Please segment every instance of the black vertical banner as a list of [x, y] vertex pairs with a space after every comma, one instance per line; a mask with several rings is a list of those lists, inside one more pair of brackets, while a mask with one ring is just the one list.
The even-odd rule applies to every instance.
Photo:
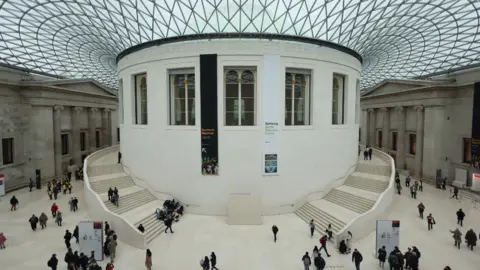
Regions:
[[471, 138], [472, 136], [471, 145], [471, 150], [472, 162], [474, 165], [477, 161], [480, 162], [480, 82], [476, 82], [474, 86], [473, 110], [472, 119], [472, 127]]
[[201, 142], [202, 170], [202, 174], [207, 175], [218, 175], [219, 170], [218, 149], [218, 129], [217, 96], [217, 54], [209, 54], [207, 55], [200, 55], [200, 96], [201, 118]]

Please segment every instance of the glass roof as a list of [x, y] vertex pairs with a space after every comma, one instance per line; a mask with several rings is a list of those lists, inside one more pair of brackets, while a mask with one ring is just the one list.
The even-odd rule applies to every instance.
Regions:
[[118, 53], [134, 45], [157, 39], [191, 34], [225, 32], [247, 32], [297, 35], [325, 40], [340, 44], [355, 50], [364, 58], [362, 77], [362, 88], [369, 87], [382, 80], [408, 78], [480, 64], [480, 44], [479, 37], [480, 15], [480, 0], [258, 0], [0, 0], [0, 64], [12, 65], [56, 75], [75, 78], [93, 78], [116, 89], [116, 66], [115, 59]]

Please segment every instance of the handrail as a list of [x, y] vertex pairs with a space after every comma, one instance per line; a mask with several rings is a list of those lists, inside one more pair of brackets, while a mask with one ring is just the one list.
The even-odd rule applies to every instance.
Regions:
[[[337, 247], [341, 240], [347, 239], [347, 232], [352, 230], [352, 225], [357, 222], [362, 221], [360, 219], [376, 218], [378, 215], [383, 213], [390, 205], [393, 199], [394, 188], [395, 174], [395, 166], [393, 158], [385, 152], [372, 148], [375, 153], [381, 155], [383, 158], [387, 159], [391, 169], [389, 184], [387, 188], [383, 191], [377, 199], [375, 203], [370, 210], [356, 217], [347, 224], [341, 231], [337, 233], [336, 242]], [[365, 224], [366, 229], [361, 230], [357, 228], [357, 232], [352, 233], [355, 237], [362, 238], [372, 231], [368, 229], [368, 224]], [[380, 204], [385, 207], [382, 211], [377, 211]], [[386, 197], [390, 192], [390, 198]], [[360, 146], [364, 148], [363, 144]]]

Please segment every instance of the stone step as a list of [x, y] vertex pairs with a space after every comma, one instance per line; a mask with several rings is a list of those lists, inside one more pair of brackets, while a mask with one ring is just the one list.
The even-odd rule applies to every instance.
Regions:
[[88, 166], [88, 177], [92, 176], [92, 177], [110, 174], [115, 174], [123, 172], [123, 168], [121, 164], [106, 164], [108, 165]]
[[111, 179], [92, 182], [90, 184], [91, 188], [97, 193], [99, 194], [108, 192], [110, 186], [113, 190], [116, 186], [117, 189], [127, 188], [130, 187], [135, 186], [135, 184], [129, 176], [125, 176], [123, 177], [115, 178], [111, 178]]
[[345, 227], [346, 223], [327, 213], [309, 203], [307, 203], [295, 211], [295, 214], [308, 223], [313, 219], [315, 224], [315, 230], [322, 235], [326, 234], [325, 232], [329, 224], [333, 225], [332, 226], [333, 233], [336, 234], [340, 231]]
[[339, 189], [333, 189], [323, 198], [326, 200], [358, 213], [361, 214], [371, 209], [375, 203], [375, 201], [370, 200], [357, 196], [353, 194], [338, 190]]
[[145, 229], [145, 237], [147, 245], [149, 243], [162, 233], [163, 233], [166, 227], [163, 221], [158, 220], [155, 213], [152, 213], [143, 219], [136, 223], [135, 222], [135, 227], [138, 227], [141, 223]]
[[386, 165], [382, 165], [363, 163], [357, 163], [355, 171], [356, 172], [371, 174], [377, 175], [388, 176], [390, 175], [391, 171], [391, 170], [390, 166]]
[[89, 176], [89, 181], [92, 182], [106, 180], [114, 178], [124, 177], [129, 175], [124, 172], [118, 172], [120, 173], [111, 174], [96, 176]]
[[360, 177], [360, 178], [364, 178], [381, 181], [386, 181], [387, 183], [390, 179], [390, 175], [387, 176], [383, 175], [377, 175], [365, 173], [358, 172], [354, 172], [350, 175]]
[[141, 206], [152, 201], [157, 200], [147, 189], [144, 189], [124, 196], [123, 197], [120, 191], [119, 207], [117, 207], [112, 203], [108, 200], [104, 202], [106, 206], [110, 211], [115, 213], [120, 214], [124, 213]]
[[352, 175], [349, 175], [346, 180], [345, 185], [348, 186], [368, 191], [377, 193], [381, 193], [387, 188], [389, 183], [386, 181], [372, 180], [372, 179], [360, 177]]

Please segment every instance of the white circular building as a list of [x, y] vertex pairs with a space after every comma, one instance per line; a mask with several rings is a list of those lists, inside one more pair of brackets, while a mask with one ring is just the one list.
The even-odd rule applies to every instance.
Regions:
[[169, 38], [138, 45], [122, 52], [117, 58], [120, 84], [120, 116], [121, 148], [123, 164], [132, 176], [146, 182], [154, 190], [168, 193], [190, 206], [188, 211], [207, 214], [225, 214], [230, 196], [239, 194], [261, 197], [263, 215], [292, 211], [295, 203], [306, 199], [309, 194], [327, 188], [334, 180], [345, 177], [356, 162], [359, 131], [359, 102], [361, 58], [356, 52], [345, 47], [319, 40], [300, 37], [264, 34], [216, 34]]

